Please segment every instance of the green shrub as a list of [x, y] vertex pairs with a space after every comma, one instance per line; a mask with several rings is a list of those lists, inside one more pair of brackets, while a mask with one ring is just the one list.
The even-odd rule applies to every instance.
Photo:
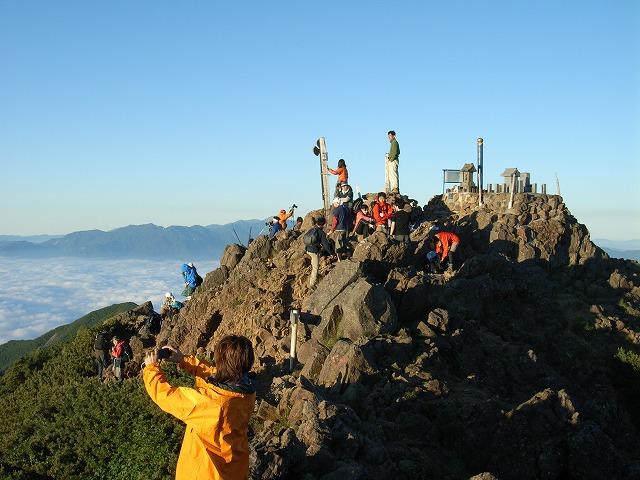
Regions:
[[617, 352], [615, 356], [618, 360], [625, 364], [629, 365], [635, 372], [640, 372], [640, 355], [637, 354], [631, 351], [625, 351], [621, 346]]

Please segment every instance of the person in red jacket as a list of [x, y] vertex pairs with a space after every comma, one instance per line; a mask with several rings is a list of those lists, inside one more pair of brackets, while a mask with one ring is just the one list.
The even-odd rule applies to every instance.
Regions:
[[378, 198], [372, 209], [373, 216], [375, 220], [376, 231], [380, 231], [387, 232], [387, 227], [388, 221], [393, 215], [393, 209], [391, 205], [386, 203], [386, 195], [383, 191], [378, 194]]
[[447, 270], [452, 272], [454, 263], [454, 252], [457, 250], [460, 240], [458, 236], [449, 232], [441, 232], [434, 235], [434, 240], [435, 252], [440, 255], [441, 260], [441, 264], [444, 264], [445, 259], [447, 259]]

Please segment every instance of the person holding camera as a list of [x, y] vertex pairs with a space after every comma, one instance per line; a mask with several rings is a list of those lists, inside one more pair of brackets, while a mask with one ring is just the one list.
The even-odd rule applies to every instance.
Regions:
[[[190, 355], [185, 355], [176, 348], [167, 346], [146, 356], [143, 377], [146, 390], [152, 400], [163, 410], [184, 422], [186, 428], [176, 468], [176, 479], [193, 480], [216, 479], [240, 479], [247, 478], [249, 466], [249, 445], [248, 436], [249, 420], [255, 407], [257, 382], [254, 373], [250, 372], [254, 362], [254, 352], [250, 340], [244, 336], [230, 335], [219, 340], [214, 350], [214, 365]], [[182, 369], [195, 377], [195, 388], [170, 386], [160, 364], [162, 359], [175, 363]]]

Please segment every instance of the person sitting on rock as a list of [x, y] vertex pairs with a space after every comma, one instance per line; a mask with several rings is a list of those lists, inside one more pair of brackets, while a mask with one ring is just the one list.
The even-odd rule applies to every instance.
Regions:
[[336, 198], [340, 199], [342, 205], [345, 205], [351, 213], [353, 206], [353, 190], [351, 186], [346, 182], [340, 182], [340, 189]]
[[296, 220], [296, 222], [293, 228], [294, 231], [300, 231], [302, 227], [303, 219], [302, 217], [297, 217]]
[[183, 305], [182, 303], [176, 300], [171, 292], [167, 292], [165, 295], [165, 299], [162, 304], [160, 310], [160, 315], [164, 317], [167, 316], [171, 317], [179, 312]]
[[353, 232], [357, 235], [362, 235], [363, 239], [367, 238], [375, 229], [375, 221], [373, 217], [369, 214], [369, 207], [366, 203], [362, 203], [359, 210], [356, 215], [355, 222], [355, 226]]
[[410, 243], [409, 228], [411, 210], [411, 206], [407, 204], [401, 199], [397, 199], [394, 204], [395, 212], [391, 220], [391, 225], [390, 234], [395, 240], [406, 243]]
[[458, 236], [450, 232], [440, 232], [433, 235], [434, 250], [438, 255], [439, 253], [441, 265], [447, 265], [447, 269], [450, 273], [454, 268], [454, 253], [458, 248], [460, 240]]
[[334, 208], [333, 215], [332, 226], [329, 233], [330, 235], [335, 233], [334, 239], [336, 247], [335, 250], [339, 263], [341, 260], [341, 256], [348, 253], [350, 246], [348, 238], [348, 233], [350, 230], [350, 211], [346, 206], [342, 204], [339, 198], [334, 198], [333, 203]]
[[309, 281], [309, 287], [315, 286], [317, 279], [319, 264], [319, 257], [322, 251], [326, 252], [332, 259], [334, 255], [334, 250], [323, 229], [326, 223], [325, 217], [321, 217], [316, 220], [313, 220], [313, 226], [311, 230], [314, 230], [313, 241], [308, 245], [305, 248], [306, 253], [310, 256], [312, 269]]
[[376, 231], [381, 231], [387, 234], [387, 227], [388, 221], [393, 215], [393, 209], [390, 205], [386, 203], [386, 195], [383, 191], [378, 194], [377, 200], [373, 207], [373, 216], [375, 220]]

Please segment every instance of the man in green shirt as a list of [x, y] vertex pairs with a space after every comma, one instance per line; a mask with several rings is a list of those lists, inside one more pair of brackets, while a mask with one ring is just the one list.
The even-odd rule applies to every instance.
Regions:
[[396, 139], [396, 132], [392, 130], [388, 132], [388, 136], [390, 143], [390, 149], [386, 164], [388, 183], [389, 181], [388, 187], [390, 191], [399, 193], [399, 182], [398, 169], [400, 150], [399, 145]]

